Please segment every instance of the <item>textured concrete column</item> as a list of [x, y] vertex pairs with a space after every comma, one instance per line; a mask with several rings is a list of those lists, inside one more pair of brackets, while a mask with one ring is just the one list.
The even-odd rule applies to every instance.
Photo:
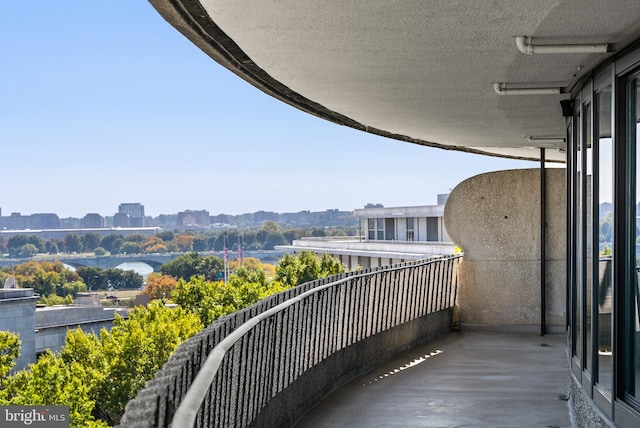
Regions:
[[[464, 259], [459, 268], [460, 288], [459, 293], [460, 318], [462, 323], [500, 325], [540, 325], [540, 169], [525, 169], [492, 172], [469, 178], [458, 185], [450, 194], [445, 207], [445, 226], [452, 240], [464, 249]], [[565, 207], [565, 169], [546, 169], [547, 178], [546, 319], [549, 326], [563, 327], [565, 322], [565, 266], [566, 262]]]

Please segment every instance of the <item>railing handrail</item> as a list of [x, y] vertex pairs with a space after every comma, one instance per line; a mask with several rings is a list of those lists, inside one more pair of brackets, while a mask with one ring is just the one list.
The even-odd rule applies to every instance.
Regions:
[[[450, 328], [458, 289], [457, 271], [460, 255], [436, 257], [342, 274], [305, 283], [264, 299], [253, 305], [221, 318], [181, 345], [163, 367], [127, 405], [121, 421], [122, 426], [137, 427], [153, 426], [177, 428], [215, 426], [268, 426], [294, 423], [308, 407], [327, 394], [335, 383], [347, 381], [354, 373], [416, 343], [446, 332]], [[292, 405], [291, 412], [281, 413], [281, 405]]]
[[[271, 316], [323, 290], [357, 279], [385, 272], [391, 272], [406, 269], [406, 265], [401, 264], [375, 271], [352, 275], [308, 290], [281, 303], [256, 315], [245, 322], [230, 333], [213, 348], [205, 361], [175, 413], [172, 422], [172, 427], [190, 427], [194, 426], [197, 414], [206, 396], [206, 392], [210, 386], [224, 357], [229, 349], [254, 327]], [[435, 263], [444, 259], [455, 258], [459, 256], [452, 257], [432, 258], [411, 264], [415, 267]]]

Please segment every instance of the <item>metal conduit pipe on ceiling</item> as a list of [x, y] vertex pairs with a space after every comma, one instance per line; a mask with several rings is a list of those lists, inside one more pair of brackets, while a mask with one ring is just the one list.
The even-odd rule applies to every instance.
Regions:
[[539, 54], [559, 54], [582, 53], [607, 53], [609, 50], [609, 44], [567, 44], [563, 45], [559, 44], [553, 45], [535, 45], [531, 43], [532, 38], [525, 36], [516, 36], [516, 45], [521, 52], [528, 55]]

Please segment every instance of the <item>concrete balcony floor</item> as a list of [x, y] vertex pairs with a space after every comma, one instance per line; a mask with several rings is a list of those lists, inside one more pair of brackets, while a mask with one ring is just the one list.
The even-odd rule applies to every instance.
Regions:
[[544, 336], [531, 332], [500, 331], [463, 326], [460, 332], [452, 333], [403, 353], [387, 363], [341, 387], [320, 403], [297, 424], [295, 428], [340, 427], [534, 427], [572, 427], [567, 397], [569, 393], [569, 375], [565, 334], [548, 334]]

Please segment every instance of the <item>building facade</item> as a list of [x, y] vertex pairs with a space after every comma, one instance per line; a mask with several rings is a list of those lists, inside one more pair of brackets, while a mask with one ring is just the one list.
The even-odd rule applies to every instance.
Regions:
[[81, 228], [105, 228], [105, 221], [104, 217], [97, 213], [87, 213], [81, 220]]
[[182, 227], [195, 228], [209, 228], [210, 224], [210, 213], [206, 210], [186, 210], [178, 213], [176, 226]]
[[430, 206], [400, 207], [385, 208], [381, 207], [369, 207], [354, 210], [355, 216], [359, 218], [366, 231], [364, 234], [365, 240], [412, 242], [450, 242], [443, 220], [444, 208], [448, 195], [442, 193], [438, 198], [438, 204]]
[[568, 324], [570, 335], [571, 369], [578, 385], [608, 417], [626, 426], [640, 421], [640, 255], [638, 217], [640, 194], [640, 48], [621, 53], [615, 60], [598, 66], [566, 105], [568, 147], [567, 151], [568, 267]]
[[454, 244], [450, 242], [444, 223], [443, 215], [447, 195], [438, 195], [438, 204], [429, 206], [395, 207], [370, 206], [353, 211], [359, 221], [360, 231], [358, 237], [333, 237], [323, 238], [309, 237], [296, 240], [289, 246], [277, 246], [276, 249], [291, 253], [306, 250], [321, 254], [328, 254], [338, 259], [350, 269], [380, 267], [412, 260], [416, 260], [443, 255], [450, 255], [454, 253]]
[[145, 215], [144, 206], [140, 203], [121, 203], [118, 208], [118, 213], [128, 215], [128, 227], [145, 227]]

